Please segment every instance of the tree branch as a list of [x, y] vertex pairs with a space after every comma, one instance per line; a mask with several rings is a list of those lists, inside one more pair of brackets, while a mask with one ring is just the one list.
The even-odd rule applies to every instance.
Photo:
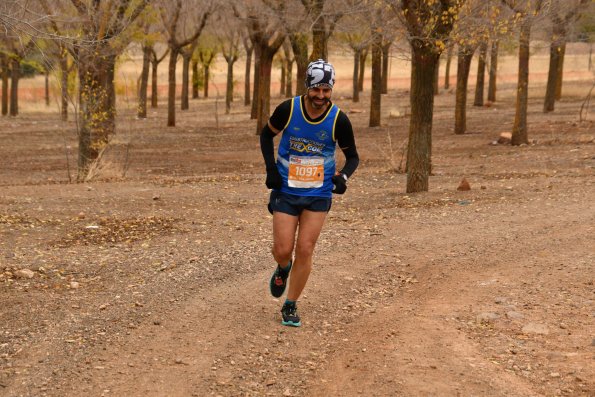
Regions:
[[88, 13], [87, 8], [84, 3], [80, 0], [71, 0], [71, 2], [77, 10], [81, 16], [83, 15], [87, 15]]

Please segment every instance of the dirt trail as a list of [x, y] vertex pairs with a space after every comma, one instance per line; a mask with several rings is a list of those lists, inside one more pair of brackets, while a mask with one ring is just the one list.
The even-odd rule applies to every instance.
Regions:
[[[526, 396], [549, 394], [542, 380], [585, 385], [575, 392], [586, 395], [593, 389], [592, 348], [581, 347], [576, 356], [562, 356], [574, 351], [572, 343], [549, 347], [551, 337], [566, 339], [558, 325], [564, 321], [586, 344], [593, 320], [587, 316], [566, 320], [564, 307], [537, 318], [526, 305], [557, 305], [555, 283], [563, 277], [580, 287], [593, 255], [587, 247], [595, 215], [587, 195], [569, 200], [558, 190], [548, 198], [548, 207], [558, 209], [547, 216], [536, 216], [544, 206], [538, 195], [528, 195], [518, 210], [475, 196], [473, 205], [441, 206], [405, 213], [399, 208], [374, 209], [373, 203], [365, 212], [354, 211], [370, 196], [380, 195], [383, 189], [369, 185], [365, 194], [355, 191], [350, 198], [337, 203], [322, 238], [313, 276], [300, 306], [305, 325], [299, 330], [279, 326], [278, 301], [267, 295], [266, 284], [270, 269], [266, 242], [250, 257], [239, 256], [240, 263], [213, 262], [213, 270], [231, 266], [233, 272], [210, 282], [190, 269], [186, 273], [197, 283], [181, 298], [167, 288], [189, 288], [193, 282], [167, 283], [146, 304], [144, 320], [94, 348], [87, 349], [78, 361], [65, 362], [55, 344], [64, 328], [47, 336], [51, 342], [20, 365], [58, 370], [45, 386], [28, 383], [36, 378], [23, 377], [26, 388], [17, 387], [7, 395], [27, 395], [38, 387], [48, 395], [195, 395], [284, 395], [319, 396], [455, 395]], [[214, 249], [234, 252], [250, 246], [250, 241], [267, 240], [268, 236], [258, 231], [252, 235], [244, 234], [245, 241], [225, 242]], [[522, 334], [520, 327], [531, 321], [543, 322], [552, 330], [544, 341], [541, 335]], [[530, 350], [529, 343], [536, 343], [562, 355], [559, 364]], [[545, 287], [537, 301], [518, 299], [529, 279], [531, 287]], [[508, 360], [518, 363], [528, 361], [534, 369], [525, 374], [514, 370]], [[495, 320], [477, 321], [485, 311], [500, 316]], [[240, 195], [248, 186], [232, 183], [230, 187]], [[551, 270], [561, 261], [570, 267], [559, 272]], [[592, 301], [574, 301], [585, 311]], [[512, 311], [520, 313], [521, 319], [506, 317]], [[41, 365], [38, 358], [49, 351], [50, 355]], [[259, 210], [251, 208], [245, 212], [248, 218]], [[559, 240], [554, 252], [549, 247], [553, 240]], [[550, 373], [562, 373], [561, 378], [550, 378]], [[374, 184], [388, 182], [383, 175]], [[129, 321], [129, 314], [117, 321]]]
[[[41, 115], [19, 118], [0, 132], [6, 145], [0, 146], [0, 302], [0, 396], [358, 396], [470, 395], [495, 396], [595, 396], [595, 277], [593, 244], [595, 209], [593, 123], [576, 123], [577, 98], [558, 103], [556, 114], [542, 115], [540, 102], [531, 100], [531, 145], [520, 147], [489, 144], [512, 125], [512, 99], [506, 99], [489, 108], [468, 109], [468, 135], [452, 135], [452, 95], [437, 96], [430, 193], [405, 195], [405, 176], [387, 170], [399, 162], [399, 148], [407, 133], [407, 119], [386, 118], [381, 129], [366, 128], [366, 114], [352, 113], [362, 162], [344, 197], [336, 197], [316, 251], [314, 271], [299, 305], [304, 327], [294, 329], [280, 326], [280, 301], [269, 296], [267, 284], [272, 269], [270, 217], [264, 208], [267, 198], [258, 146], [244, 111], [221, 117], [219, 133], [208, 122], [213, 103], [195, 103], [204, 125], [197, 126], [196, 114], [182, 113], [178, 128], [162, 132], [163, 118], [131, 121], [128, 127], [133, 161], [127, 179], [107, 179], [87, 184], [64, 184], [65, 166], [57, 122]], [[407, 94], [383, 96], [387, 109], [407, 106]], [[456, 191], [463, 175], [471, 182], [471, 192]], [[386, 139], [392, 133], [394, 148]]]

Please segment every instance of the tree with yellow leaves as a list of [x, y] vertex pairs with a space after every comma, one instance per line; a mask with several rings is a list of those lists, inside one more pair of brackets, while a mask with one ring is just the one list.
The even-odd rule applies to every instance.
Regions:
[[431, 165], [432, 124], [434, 97], [434, 76], [440, 55], [446, 47], [451, 31], [465, 0], [403, 0], [393, 3], [399, 12], [407, 32], [412, 55], [411, 88], [410, 92], [411, 112], [407, 158], [407, 193], [414, 192], [428, 191]]

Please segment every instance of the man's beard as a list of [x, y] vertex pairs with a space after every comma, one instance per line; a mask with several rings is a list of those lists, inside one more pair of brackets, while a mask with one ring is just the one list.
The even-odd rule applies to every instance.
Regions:
[[313, 107], [317, 109], [321, 109], [325, 107], [329, 102], [330, 104], [330, 98], [325, 97], [321, 99], [323, 100], [322, 104], [317, 104], [319, 103], [315, 102], [316, 97], [309, 97], [311, 103]]

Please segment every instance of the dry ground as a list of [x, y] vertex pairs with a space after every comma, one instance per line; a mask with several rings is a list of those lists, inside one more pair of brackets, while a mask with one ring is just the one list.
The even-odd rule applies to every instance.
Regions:
[[[392, 110], [407, 111], [408, 94], [399, 90], [384, 97], [383, 128], [367, 128], [368, 96], [358, 105], [345, 98], [335, 100], [352, 118], [362, 161], [344, 197], [336, 197], [317, 248], [313, 273], [299, 305], [304, 325], [297, 330], [280, 326], [280, 301], [269, 296], [267, 282], [274, 265], [270, 256], [271, 232], [262, 162], [254, 127], [246, 109], [236, 102], [233, 113], [214, 118], [215, 100], [192, 101], [190, 112], [178, 113], [178, 127], [166, 129], [164, 104], [146, 120], [133, 120], [129, 111], [122, 111], [119, 133], [94, 182], [84, 184], [68, 183], [68, 166], [73, 173], [75, 147], [74, 122], [61, 123], [55, 114], [34, 112], [0, 122], [0, 396], [281, 396], [554, 396], [595, 396], [595, 255], [593, 240], [595, 220], [594, 130], [592, 121], [578, 123], [578, 108], [591, 82], [568, 83], [568, 95], [551, 114], [541, 114], [543, 84], [533, 91], [529, 116], [531, 146], [491, 145], [502, 131], [510, 131], [514, 115], [513, 86], [502, 88], [499, 101], [490, 107], [468, 109], [468, 135], [453, 135], [453, 93], [441, 92], [436, 103], [431, 189], [429, 193], [405, 194], [405, 175], [393, 171], [401, 161], [409, 118], [388, 116]], [[456, 191], [462, 177], [469, 179], [471, 192]]]

